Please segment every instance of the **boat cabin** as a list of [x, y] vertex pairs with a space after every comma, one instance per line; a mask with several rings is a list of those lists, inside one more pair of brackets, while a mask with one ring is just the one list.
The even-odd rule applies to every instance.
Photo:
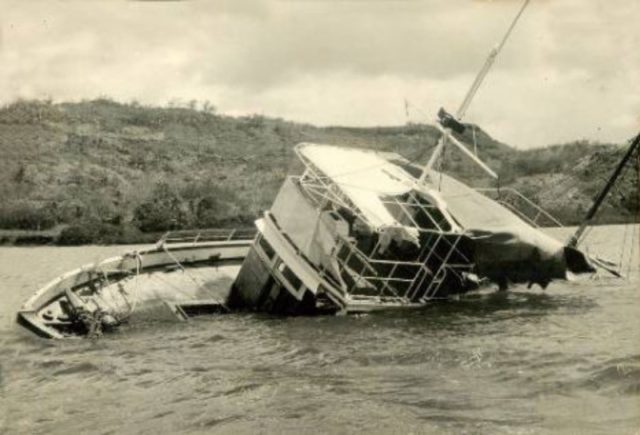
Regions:
[[271, 208], [257, 224], [259, 234], [241, 269], [232, 291], [232, 305], [276, 312], [307, 312], [318, 308], [350, 312], [390, 307], [420, 305], [431, 299], [465, 291], [476, 286], [476, 280], [472, 273], [471, 246], [457, 221], [448, 211], [438, 192], [425, 183], [418, 185], [416, 177], [403, 168], [410, 163], [397, 154], [304, 143], [296, 146], [296, 153], [306, 168], [302, 175], [287, 177]]

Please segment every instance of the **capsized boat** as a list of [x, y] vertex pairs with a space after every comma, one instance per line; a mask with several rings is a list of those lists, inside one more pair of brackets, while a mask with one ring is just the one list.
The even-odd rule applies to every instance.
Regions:
[[148, 248], [133, 251], [93, 264], [89, 264], [62, 275], [42, 287], [22, 305], [17, 315], [18, 323], [38, 335], [46, 338], [89, 337], [99, 336], [104, 331], [113, 330], [126, 321], [142, 318], [146, 320], [185, 320], [194, 315], [224, 312], [228, 310], [225, 304], [230, 288], [250, 247], [255, 231], [208, 230], [168, 233], [156, 244]]
[[[168, 233], [156, 244], [71, 271], [45, 285], [23, 304], [16, 318], [21, 325], [45, 338], [95, 337], [133, 319], [182, 321], [196, 315], [248, 310], [287, 315], [357, 313], [377, 310], [421, 307], [432, 301], [494, 284], [503, 289], [511, 283], [537, 284], [545, 288], [553, 280], [570, 278], [573, 273], [593, 273], [597, 268], [612, 271], [607, 262], [588, 256], [578, 248], [583, 225], [566, 244], [554, 239], [535, 227], [535, 220], [505, 202], [497, 201], [444, 173], [415, 165], [397, 154], [302, 142], [295, 150], [305, 167], [303, 174], [286, 178], [270, 209], [256, 223], [257, 231], [187, 231]], [[553, 219], [548, 213], [529, 202], [536, 215]], [[640, 134], [633, 142], [625, 159], [640, 147]], [[588, 214], [589, 220], [595, 213], [595, 206]], [[603, 191], [610, 189], [612, 178]]]
[[[418, 166], [397, 154], [308, 143], [298, 144], [295, 152], [305, 167], [303, 175], [287, 177], [270, 210], [256, 223], [258, 234], [231, 289], [228, 301], [229, 308], [258, 310], [286, 314], [297, 314], [329, 311], [350, 313], [383, 309], [420, 307], [435, 299], [461, 294], [491, 283], [504, 290], [512, 283], [537, 284], [544, 288], [553, 280], [569, 278], [572, 274], [593, 273], [597, 267], [616, 273], [606, 261], [588, 256], [578, 248], [579, 240], [590, 216], [568, 243], [559, 242], [535, 227], [537, 221], [508, 203], [494, 200], [437, 169], [446, 146], [453, 146], [473, 161], [490, 176], [497, 179], [498, 175], [459, 140], [466, 127], [462, 120], [478, 90], [530, 1], [525, 0], [502, 38], [491, 51], [456, 112], [451, 114], [441, 107], [433, 124], [441, 132], [438, 142], [424, 168]], [[618, 174], [614, 174], [594, 207], [592, 217]], [[554, 222], [559, 222], [530, 201], [538, 216], [548, 216]], [[638, 144], [634, 141], [626, 158]]]
[[[592, 273], [598, 269], [618, 273], [604, 260], [586, 255], [579, 247], [583, 233], [627, 161], [640, 146], [639, 134], [591, 209], [584, 223], [566, 244], [558, 241], [536, 228], [536, 220], [506, 201], [492, 198], [437, 170], [445, 146], [455, 146], [492, 177], [498, 176], [454, 135], [466, 129], [461, 119], [529, 1], [525, 1], [500, 43], [493, 49], [454, 116], [441, 109], [434, 124], [442, 134], [425, 167], [418, 166], [398, 154], [302, 142], [294, 148], [305, 169], [301, 175], [287, 177], [270, 209], [256, 223], [257, 235], [252, 238], [238, 234], [222, 236], [223, 240], [207, 240], [198, 233], [192, 239], [165, 237], [156, 246], [109, 259], [65, 274], [43, 287], [23, 305], [17, 316], [19, 323], [44, 337], [96, 336], [138, 315], [184, 320], [195, 314], [241, 310], [263, 311], [280, 314], [354, 313], [377, 310], [421, 307], [435, 299], [451, 297], [491, 284], [505, 290], [511, 283], [537, 284], [544, 288], [553, 280], [570, 278], [573, 274]], [[544, 216], [557, 221], [530, 201], [538, 217]]]
[[283, 314], [303, 314], [331, 308], [336, 312], [354, 313], [381, 309], [420, 307], [432, 300], [465, 293], [484, 284], [494, 283], [504, 290], [510, 283], [537, 284], [544, 288], [554, 279], [566, 279], [572, 274], [595, 272], [593, 262], [581, 251], [552, 238], [505, 206], [448, 175], [426, 168], [427, 176], [423, 176], [423, 170], [397, 154], [302, 142], [295, 150], [305, 167], [303, 175], [287, 177], [272, 206], [257, 223], [258, 235], [250, 249], [232, 288], [228, 303], [230, 308], [245, 308]]

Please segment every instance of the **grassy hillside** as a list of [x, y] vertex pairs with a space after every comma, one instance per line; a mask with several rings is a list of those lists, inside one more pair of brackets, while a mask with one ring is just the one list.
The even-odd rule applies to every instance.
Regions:
[[[269, 206], [286, 174], [300, 170], [293, 153], [293, 145], [304, 141], [326, 143], [393, 151], [418, 162], [424, 162], [437, 139], [436, 129], [427, 125], [367, 128], [333, 127], [322, 128], [258, 116], [236, 118], [218, 115], [210, 104], [160, 108], [118, 103], [105, 99], [91, 101], [54, 104], [48, 101], [18, 101], [0, 109], [0, 190], [3, 200], [0, 206], [0, 228], [15, 230], [44, 230], [63, 227], [59, 243], [118, 242], [143, 240], [158, 232], [180, 228], [225, 227], [250, 226], [254, 218]], [[618, 146], [577, 143], [530, 151], [518, 151], [493, 139], [482, 130], [476, 129], [475, 135], [480, 156], [501, 175], [501, 186], [514, 185], [571, 223], [578, 220], [622, 152]], [[630, 220], [637, 205], [637, 188], [634, 177], [628, 177], [619, 197], [612, 197], [601, 216], [607, 221]], [[490, 181], [460, 153], [449, 150], [445, 169], [476, 185], [487, 185]], [[462, 139], [472, 143], [471, 128]], [[573, 183], [560, 183], [565, 176], [573, 177]]]

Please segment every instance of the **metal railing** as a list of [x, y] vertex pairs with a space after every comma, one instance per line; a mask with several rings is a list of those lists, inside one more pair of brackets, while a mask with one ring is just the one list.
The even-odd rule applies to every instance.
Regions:
[[[436, 239], [431, 240], [424, 246], [414, 261], [408, 261], [374, 258], [378, 246], [374, 247], [371, 255], [364, 254], [352, 241], [343, 238], [339, 240], [335, 255], [343, 281], [346, 286], [346, 291], [349, 295], [360, 296], [390, 297], [404, 303], [423, 302], [436, 296], [448, 273], [454, 274], [462, 280], [462, 272], [471, 270], [473, 266], [458, 249], [459, 242], [463, 236], [458, 234], [444, 233], [433, 231]], [[460, 262], [451, 261], [455, 259]]]
[[181, 243], [191, 243], [195, 244], [199, 242], [223, 241], [244, 240], [250, 240], [256, 237], [257, 230], [253, 228], [241, 228], [239, 229], [205, 229], [183, 230], [170, 231], [164, 234], [157, 243], [159, 245]]
[[531, 225], [537, 228], [541, 227], [552, 226], [564, 227], [564, 226], [559, 220], [533, 201], [528, 198], [513, 188], [476, 188], [475, 190], [486, 195], [491, 193], [491, 197], [517, 215]]

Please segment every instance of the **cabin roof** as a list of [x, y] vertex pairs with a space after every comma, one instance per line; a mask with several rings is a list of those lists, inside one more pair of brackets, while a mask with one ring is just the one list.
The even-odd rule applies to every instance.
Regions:
[[439, 179], [439, 193], [446, 203], [447, 209], [465, 229], [472, 232], [483, 231], [490, 231], [496, 233], [508, 231], [519, 235], [520, 239], [534, 243], [538, 246], [543, 247], [549, 252], [557, 252], [563, 245], [543, 232], [535, 228], [502, 204], [490, 198], [450, 176], [432, 170], [430, 176], [434, 179]]
[[392, 215], [383, 202], [383, 198], [391, 196], [398, 196], [408, 192], [415, 187], [415, 179], [400, 167], [390, 162], [389, 158], [402, 159], [402, 157], [396, 154], [318, 144], [303, 143], [297, 146], [297, 152], [306, 164], [310, 163], [316, 168], [335, 185], [339, 187], [342, 192], [360, 211], [373, 227], [398, 226], [402, 225]]

